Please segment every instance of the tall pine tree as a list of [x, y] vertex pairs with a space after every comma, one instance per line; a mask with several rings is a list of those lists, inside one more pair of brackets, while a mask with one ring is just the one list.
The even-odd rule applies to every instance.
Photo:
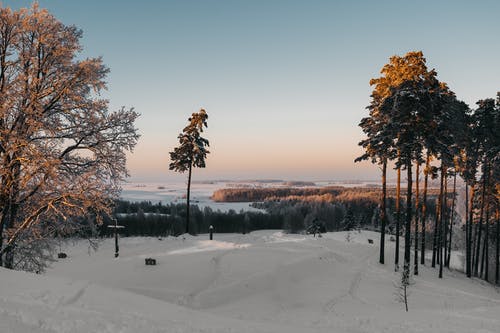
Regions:
[[170, 156], [171, 162], [168, 169], [183, 173], [187, 171], [188, 173], [187, 196], [186, 229], [186, 233], [190, 232], [189, 226], [190, 224], [190, 193], [192, 170], [193, 167], [204, 168], [206, 165], [205, 160], [209, 151], [205, 148], [209, 146], [209, 141], [201, 136], [204, 126], [206, 129], [208, 116], [205, 110], [201, 109], [198, 113], [193, 113], [191, 117], [188, 119], [189, 123], [178, 136], [179, 142], [179, 146], [175, 148], [173, 152], [170, 152]]

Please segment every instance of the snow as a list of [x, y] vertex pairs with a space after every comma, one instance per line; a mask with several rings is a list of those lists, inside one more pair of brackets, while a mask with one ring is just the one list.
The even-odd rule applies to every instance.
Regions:
[[[437, 270], [420, 266], [420, 275], [413, 277], [409, 292], [409, 313], [396, 297], [400, 273], [393, 272], [393, 241], [386, 245], [386, 265], [378, 264], [378, 234], [366, 231], [328, 233], [319, 238], [308, 235], [292, 235], [277, 231], [257, 231], [249, 234], [215, 234], [213, 241], [208, 240], [208, 235], [171, 237], [161, 239], [136, 237], [120, 239], [120, 258], [114, 258], [114, 239], [104, 239], [97, 252], [89, 251], [87, 241], [70, 242], [63, 250], [69, 258], [58, 260], [46, 274], [38, 275], [0, 269], [0, 332], [181, 332], [185, 333], [200, 332], [391, 332], [500, 332], [500, 295], [497, 289], [480, 280], [466, 278], [461, 272], [445, 270], [445, 279], [437, 279]], [[150, 257], [157, 259], [157, 266], [146, 266], [143, 259]], [[373, 239], [375, 244], [369, 244], [367, 239]]]

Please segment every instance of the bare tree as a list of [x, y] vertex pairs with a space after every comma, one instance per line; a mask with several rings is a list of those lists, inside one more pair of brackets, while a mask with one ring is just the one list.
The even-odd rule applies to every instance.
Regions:
[[0, 7], [0, 263], [9, 268], [13, 267], [16, 248], [54, 234], [73, 231], [82, 227], [81, 220], [77, 218], [91, 211], [95, 218], [102, 213], [110, 213], [112, 201], [119, 193], [119, 184], [127, 176], [126, 163], [126, 151], [131, 151], [139, 138], [134, 123], [139, 114], [131, 110], [122, 109], [114, 112], [108, 111], [108, 101], [98, 95], [106, 86], [105, 78], [109, 71], [103, 64], [101, 58], [78, 59], [78, 55], [82, 48], [79, 41], [83, 33], [75, 27], [62, 24], [45, 9], [40, 9], [36, 3], [30, 8], [16, 11]]

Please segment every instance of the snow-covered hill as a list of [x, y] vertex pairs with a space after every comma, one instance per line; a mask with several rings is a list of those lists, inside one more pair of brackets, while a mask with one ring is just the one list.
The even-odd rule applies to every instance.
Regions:
[[[215, 241], [209, 241], [207, 235], [160, 239], [152, 238], [125, 238], [120, 240], [121, 250], [119, 258], [115, 260], [113, 239], [105, 240], [97, 252], [89, 252], [87, 242], [80, 241], [63, 249], [69, 257], [58, 261], [44, 276], [0, 269], [0, 332], [236, 332], [471, 332], [500, 332], [500, 295], [495, 288], [478, 280], [467, 279], [460, 273], [447, 271], [443, 280], [438, 279], [436, 270], [421, 267], [420, 276], [414, 277], [410, 289], [408, 314], [397, 298], [397, 285], [401, 274], [393, 272], [392, 264], [378, 265], [378, 235], [370, 232], [329, 233], [318, 239], [308, 235], [288, 235], [278, 231], [258, 231], [247, 235], [233, 234], [215, 235]], [[146, 267], [143, 260], [147, 257], [156, 258], [158, 265]], [[392, 242], [387, 245], [387, 262], [392, 263]], [[375, 245], [368, 243], [367, 238], [375, 239]]]

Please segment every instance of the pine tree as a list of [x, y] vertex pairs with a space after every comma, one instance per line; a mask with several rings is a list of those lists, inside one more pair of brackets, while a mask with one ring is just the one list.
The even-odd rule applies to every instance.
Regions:
[[427, 71], [422, 52], [409, 52], [403, 57], [395, 56], [391, 57], [389, 63], [384, 66], [381, 71], [381, 77], [370, 80], [370, 85], [375, 87], [371, 96], [372, 100], [370, 106], [366, 107], [370, 110], [370, 116], [362, 119], [359, 125], [368, 138], [359, 143], [365, 150], [365, 154], [355, 160], [358, 161], [370, 159], [374, 163], [382, 164], [382, 175], [381, 220], [380, 263], [384, 263], [385, 231], [385, 227], [387, 222], [386, 209], [386, 176], [388, 160], [396, 158], [396, 150], [394, 146], [395, 137], [397, 136], [397, 125], [393, 122], [390, 108], [383, 108], [384, 103], [394, 94], [394, 88], [395, 88]]
[[[451, 95], [448, 91], [447, 86], [436, 79], [437, 74], [434, 70], [428, 71], [422, 52], [411, 52], [398, 59], [390, 59], [395, 62], [394, 68], [404, 69], [405, 75], [411, 74], [397, 86], [389, 87], [390, 94], [384, 101], [381, 109], [390, 116], [391, 121], [396, 129], [394, 146], [400, 153], [400, 157], [396, 164], [407, 171], [406, 219], [405, 224], [405, 243], [404, 270], [410, 269], [410, 256], [411, 236], [410, 231], [413, 213], [412, 206], [412, 162], [419, 164], [424, 162], [422, 157], [429, 128], [436, 128], [436, 119], [444, 107], [446, 95]], [[416, 223], [416, 232], [418, 232], [418, 217]], [[414, 265], [418, 265], [417, 260]]]
[[173, 152], [170, 152], [170, 156], [171, 162], [168, 169], [181, 173], [188, 172], [187, 196], [186, 227], [186, 233], [190, 232], [189, 223], [190, 225], [190, 192], [192, 172], [192, 167], [204, 168], [206, 165], [205, 160], [209, 151], [205, 148], [209, 146], [209, 141], [201, 136], [204, 126], [206, 129], [208, 116], [205, 110], [201, 109], [198, 113], [193, 113], [191, 117], [188, 119], [189, 123], [178, 136], [179, 142], [179, 146], [175, 148]]
[[388, 118], [379, 111], [378, 107], [379, 99], [374, 93], [372, 103], [368, 108], [371, 116], [362, 119], [359, 125], [367, 135], [367, 139], [363, 140], [358, 144], [365, 149], [365, 154], [355, 159], [355, 162], [370, 159], [372, 163], [377, 163], [382, 165], [382, 191], [380, 207], [381, 234], [380, 239], [380, 244], [379, 263], [385, 264], [385, 231], [387, 223], [387, 184], [386, 180], [387, 170], [387, 162], [389, 158], [389, 151], [392, 140], [390, 135], [387, 131]]
[[458, 171], [465, 182], [466, 187], [465, 192], [466, 197], [465, 200], [465, 231], [466, 245], [466, 274], [468, 278], [472, 277], [472, 270], [473, 264], [472, 260], [473, 238], [472, 232], [474, 207], [474, 201], [476, 182], [477, 162], [478, 164], [477, 151], [477, 141], [473, 133], [473, 124], [472, 117], [469, 113], [468, 109], [463, 122], [462, 134], [460, 146], [460, 150], [457, 156]]
[[[500, 151], [500, 135], [498, 130], [499, 126], [500, 113], [499, 98], [497, 100], [491, 99], [481, 100], [477, 102], [478, 107], [473, 114], [473, 118], [475, 125], [475, 136], [477, 140], [478, 155], [481, 162], [481, 183], [480, 210], [476, 248], [474, 267], [474, 276], [484, 276], [487, 281], [488, 277], [488, 266], [489, 230], [490, 218], [489, 204], [492, 199], [492, 188], [495, 187], [490, 176], [491, 172], [491, 163], [499, 159]], [[481, 238], [483, 226], [485, 230], [484, 240]], [[481, 241], [484, 243], [481, 252]]]

